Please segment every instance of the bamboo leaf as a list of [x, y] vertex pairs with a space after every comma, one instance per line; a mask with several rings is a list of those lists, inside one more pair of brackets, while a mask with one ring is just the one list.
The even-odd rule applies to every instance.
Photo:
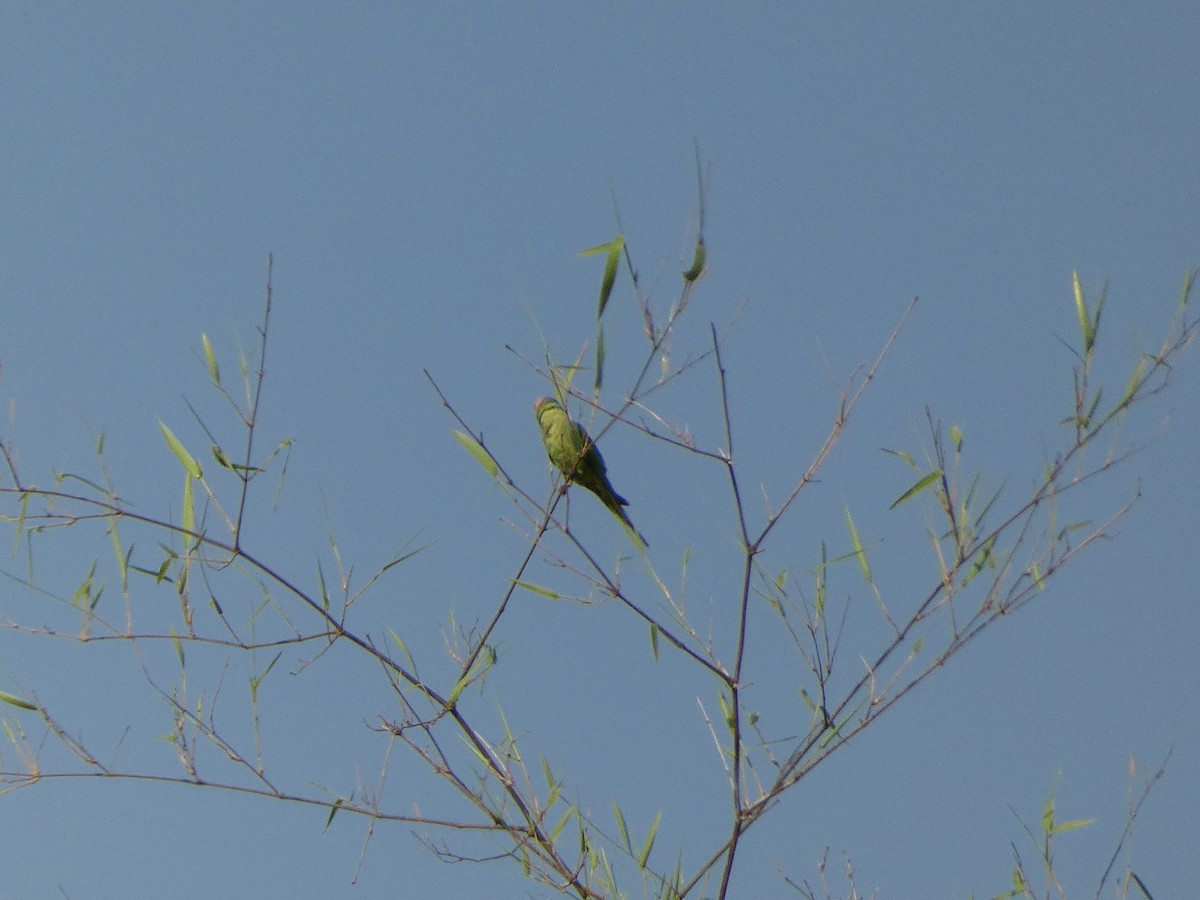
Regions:
[[726, 726], [732, 733], [735, 724], [734, 715], [728, 699], [722, 690], [718, 695], [722, 713]]
[[185, 482], [181, 513], [181, 525], [185, 532], [196, 533], [196, 520], [195, 516], [193, 478], [189, 475], [185, 475]]
[[10, 693], [4, 691], [0, 691], [0, 701], [19, 708], [31, 711], [39, 711], [39, 707], [33, 703]]
[[1055, 811], [1054, 788], [1051, 791], [1048, 795], [1042, 813], [1041, 821], [1043, 832], [1048, 835], [1052, 833], [1054, 828], [1054, 815]]
[[172, 644], [176, 652], [179, 664], [181, 670], [185, 668], [185, 655], [182, 642], [175, 630], [173, 624], [169, 630], [171, 637]]
[[942, 477], [943, 471], [939, 469], [929, 473], [917, 482], [906, 491], [890, 505], [889, 509], [893, 509], [911, 499], [930, 485], [936, 482]]
[[256, 677], [251, 680], [250, 685], [252, 697], [257, 697], [258, 689], [282, 656], [282, 651], [279, 651], [264, 670]]
[[827, 550], [824, 540], [822, 541], [820, 562], [815, 575], [815, 589], [814, 610], [817, 621], [823, 620], [826, 603], [826, 584]]
[[344, 802], [342, 798], [338, 798], [330, 807], [330, 811], [323, 830], [328, 830], [333, 821], [336, 814], [341, 808]]
[[202, 472], [199, 465], [165, 423], [159, 420], [158, 424], [167, 444], [188, 475], [197, 479], [202, 478]]
[[1190, 295], [1193, 288], [1198, 269], [1189, 269], [1185, 274], [1183, 285], [1182, 283], [1179, 299], [1179, 304], [1180, 308], [1186, 307], [1189, 301]]
[[536, 594], [546, 597], [552, 600], [558, 600], [562, 599], [562, 595], [550, 589], [521, 580], [514, 581], [517, 586]]
[[846, 507], [846, 516], [853, 547], [853, 554], [857, 559], [865, 578], [869, 582], [873, 581], [872, 575], [868, 560], [852, 516], [848, 507]]
[[1084, 348], [1085, 356], [1089, 354], [1094, 346], [1095, 334], [1092, 318], [1088, 310], [1086, 298], [1081, 285], [1078, 272], [1073, 270], [1072, 275], [1072, 283], [1077, 314]]
[[1145, 379], [1146, 358], [1144, 356], [1138, 363], [1128, 383], [1122, 400], [1118, 407], [1121, 408], [1128, 406], [1144, 383]]
[[323, 609], [328, 612], [330, 605], [330, 598], [320, 559], [317, 560], [318, 572], [318, 582], [319, 592], [322, 602]]
[[957, 425], [952, 425], [950, 429], [950, 434], [951, 440], [955, 448], [956, 452], [961, 452], [964, 438], [961, 428]]
[[1095, 823], [1096, 819], [1078, 819], [1061, 823], [1055, 826], [1054, 833], [1057, 834], [1089, 826]]
[[623, 814], [614, 800], [613, 805], [614, 816], [620, 836], [628, 853], [632, 856], [633, 852], [626, 823]]
[[597, 331], [595, 365], [594, 391], [598, 396], [602, 385], [604, 365], [606, 356], [606, 350], [605, 331], [602, 324], [598, 322]]
[[560, 820], [551, 830], [549, 836], [552, 843], [556, 841], [561, 832], [575, 814], [576, 811], [574, 806], [570, 806]]
[[215, 385], [219, 386], [221, 382], [219, 369], [211, 343], [207, 334], [203, 332], [201, 336], [204, 353], [210, 376]]
[[920, 471], [920, 468], [913, 457], [908, 452], [894, 450], [887, 448], [882, 448], [883, 452], [897, 457], [903, 461], [916, 471]]
[[624, 248], [624, 235], [618, 235], [611, 241], [579, 252], [579, 256], [606, 254], [606, 263], [599, 295], [597, 315], [598, 320], [602, 317], [611, 294], [615, 280], [615, 276], [621, 253]]
[[416, 670], [416, 665], [411, 653], [406, 644], [395, 631], [389, 628], [388, 633], [390, 638], [396, 645], [400, 651], [405, 657], [410, 669]]
[[652, 822], [645, 842], [637, 860], [639, 868], [645, 869], [650, 854], [652, 850], [660, 823], [662, 814], [660, 809], [656, 814]]
[[474, 438], [458, 430], [453, 430], [454, 437], [464, 446], [491, 477], [496, 478], [499, 471], [498, 465], [490, 453]]
[[691, 267], [683, 272], [682, 276], [685, 282], [693, 282], [697, 280], [704, 271], [706, 263], [706, 250], [703, 238], [701, 235], [696, 242], [693, 260]]

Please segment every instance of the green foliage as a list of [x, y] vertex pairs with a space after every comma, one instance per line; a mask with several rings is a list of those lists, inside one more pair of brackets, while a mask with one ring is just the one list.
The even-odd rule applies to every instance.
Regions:
[[[1198, 332], [1187, 302], [1196, 273], [1189, 271], [1167, 339], [1133, 363], [1121, 390], [1104, 393], [1094, 374], [1104, 343], [1105, 292], [1090, 301], [1072, 272], [1072, 296], [1080, 336], [1060, 436], [1026, 494], [992, 487], [958, 424], [946, 428], [929, 413], [926, 447], [886, 451], [903, 465], [885, 497], [844, 505], [846, 535], [797, 547], [778, 539], [781, 522], [800, 517], [807, 489], [819, 479], [913, 306], [907, 307], [877, 355], [830, 402], [829, 430], [809, 461], [798, 461], [784, 489], [770, 496], [734, 452], [740, 438], [717, 326], [681, 362], [671, 354], [677, 325], [708, 271], [702, 172], [698, 161], [699, 221], [689, 263], [666, 304], [643, 295], [624, 235], [582, 252], [605, 260], [595, 313], [595, 368], [590, 394], [575, 385], [590, 346], [561, 355], [542, 343], [544, 362], [527, 361], [548, 394], [534, 406], [546, 453], [562, 478], [561, 491], [518, 482], [501, 449], [489, 446], [426, 372], [454, 425], [451, 435], [492, 480], [486, 489], [511, 507], [504, 525], [526, 538], [477, 621], [446, 614], [438, 641], [415, 640], [407, 606], [387, 592], [387, 625], [366, 631], [358, 604], [422, 550], [405, 545], [361, 579], [333, 536], [301, 579], [256, 554], [246, 523], [265, 515], [256, 484], [269, 471], [283, 483], [292, 442], [285, 437], [264, 453], [259, 419], [271, 309], [270, 272], [256, 361], [240, 355], [241, 391], [230, 394], [207, 333], [200, 335], [208, 388], [229, 405], [225, 426], [200, 418], [186, 442], [159, 419], [161, 435], [184, 472], [183, 504], [158, 518], [129, 506], [112, 485], [97, 441], [100, 475], [62, 474], [48, 491], [21, 480], [11, 446], [0, 440], [7, 476], [0, 489], [18, 547], [99, 523], [111, 548], [87, 557], [57, 600], [79, 629], [36, 627], [81, 642], [127, 642], [134, 652], [156, 643], [171, 653], [144, 653], [149, 692], [166, 709], [163, 739], [179, 762], [174, 774], [124, 772], [90, 751], [43, 707], [14, 693], [0, 692], [13, 717], [39, 721], [44, 741], [67, 750], [59, 775], [153, 780], [236, 792], [320, 808], [326, 829], [349, 816], [366, 819], [372, 834], [387, 823], [440, 834], [433, 851], [451, 862], [479, 857], [451, 847], [479, 836], [500, 844], [498, 857], [546, 887], [580, 898], [732, 896], [744, 836], [767, 820], [786, 795], [990, 629], [1034, 601], [1063, 567], [1110, 535], [1127, 506], [1098, 523], [1067, 508], [1081, 485], [1108, 475], [1114, 456], [1092, 462], [1087, 452], [1133, 408], [1167, 387], [1172, 365]], [[686, 846], [690, 824], [672, 807], [638, 813], [617, 782], [608, 798], [582, 797], [567, 768], [531, 751], [538, 729], [508, 714], [493, 693], [523, 663], [507, 642], [531, 620], [512, 616], [515, 607], [549, 609], [598, 603], [647, 632], [655, 671], [685, 680], [697, 704], [724, 776], [710, 808], [722, 810], [722, 835], [709, 846]], [[336, 664], [350, 656], [376, 677], [366, 733], [386, 747], [377, 790], [333, 791], [302, 779], [275, 782], [258, 720], [271, 674]], [[626, 514], [597, 445], [609, 429], [622, 429], [649, 448], [653, 466], [695, 462], [696, 489], [730, 497], [726, 547], [653, 556]], [[563, 498], [570, 484], [590, 490], [620, 522], [639, 552], [607, 560], [569, 522]], [[717, 438], [700, 439], [677, 417], [670, 388], [699, 365], [711, 366]], [[928, 554], [909, 563], [924, 587], [890, 588], [878, 549], [889, 526], [926, 535]], [[393, 761], [401, 757], [445, 786], [450, 817], [419, 812], [397, 779], [383, 789]], [[1059, 819], [1052, 789], [1029, 841], [1037, 848], [1049, 892], [1057, 883], [1052, 848], [1059, 837], [1092, 824], [1090, 819]], [[687, 603], [688, 578], [724, 564], [738, 579], [705, 621]], [[616, 371], [631, 337], [602, 319], [614, 297], [636, 304], [644, 357], [627, 372]], [[11, 789], [47, 779], [18, 724], [4, 721], [4, 733], [27, 771], [5, 776]], [[214, 708], [229, 672], [242, 673], [246, 722], [232, 734]], [[1009, 897], [1033, 896], [1033, 877], [1018, 855]], [[205, 439], [218, 466], [209, 482], [187, 445]], [[1128, 866], [1121, 887], [1150, 892]], [[816, 894], [783, 875], [784, 882], [811, 898]], [[622, 260], [629, 278], [616, 294]], [[105, 565], [117, 574], [105, 593]]]

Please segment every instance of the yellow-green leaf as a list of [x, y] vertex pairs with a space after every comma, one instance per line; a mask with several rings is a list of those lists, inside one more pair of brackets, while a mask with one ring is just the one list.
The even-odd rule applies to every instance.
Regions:
[[1095, 823], [1096, 819], [1078, 819], [1061, 823], [1055, 826], [1054, 830], [1056, 834], [1089, 826]]
[[595, 365], [594, 392], [598, 395], [601, 389], [606, 352], [605, 331], [602, 324], [598, 322], [597, 331]]
[[469, 435], [457, 430], [452, 430], [455, 437], [493, 478], [497, 477], [499, 470], [498, 465], [490, 453], [479, 442]]
[[580, 252], [579, 256], [596, 255], [602, 253], [606, 254], [606, 264], [599, 295], [597, 319], [602, 317], [612, 291], [615, 280], [615, 276], [621, 253], [624, 248], [624, 235], [617, 235], [613, 240], [605, 244], [599, 245]]
[[661, 809], [656, 814], [651, 824], [647, 838], [641, 851], [638, 856], [638, 867], [644, 869], [646, 865], [654, 844], [661, 819]]
[[858, 561], [865, 578], [868, 582], [872, 581], [872, 575], [866, 553], [859, 537], [855, 523], [848, 507], [846, 507], [846, 517], [852, 542], [854, 554]]
[[633, 852], [629, 835], [624, 817], [619, 807], [614, 800], [613, 805], [613, 810], [618, 830], [627, 851], [631, 856]]
[[1142, 386], [1145, 380], [1145, 374], [1146, 360], [1144, 356], [1138, 363], [1127, 385], [1120, 407], [1125, 407], [1131, 402], [1138, 391]]
[[941, 477], [943, 473], [940, 469], [929, 473], [917, 482], [906, 491], [890, 505], [889, 509], [893, 509], [911, 499], [930, 485], [938, 481]]
[[1085, 351], [1085, 355], [1091, 351], [1094, 345], [1095, 336], [1093, 322], [1088, 310], [1086, 300], [1077, 271], [1072, 271], [1072, 283], [1077, 314]]
[[198, 479], [202, 477], [202, 472], [198, 463], [184, 447], [165, 423], [159, 420], [158, 424], [166, 442], [171, 450], [190, 477]]
[[699, 237], [695, 246], [694, 257], [691, 267], [682, 273], [683, 279], [687, 282], [692, 282], [698, 279], [704, 270], [706, 263], [706, 250], [703, 237]]
[[342, 798], [338, 798], [331, 806], [324, 828], [326, 831], [332, 823], [336, 814], [340, 809], [344, 802]]
[[1190, 269], [1185, 273], [1185, 277], [1181, 288], [1179, 300], [1179, 306], [1184, 308], [1188, 304], [1190, 295], [1194, 285], [1198, 270], [1194, 269]]
[[961, 429], [958, 425], [952, 425], [950, 429], [950, 434], [951, 440], [955, 448], [956, 452], [961, 452], [963, 441], [963, 433]]
[[732, 709], [728, 700], [723, 692], [719, 692], [719, 700], [723, 717], [727, 726], [732, 733], [735, 722]]
[[220, 385], [220, 375], [218, 366], [210, 340], [206, 333], [202, 333], [202, 344], [210, 376], [215, 385]]
[[562, 595], [550, 589], [526, 581], [516, 580], [515, 585], [531, 592], [548, 598], [554, 600], [562, 599]]
[[0, 691], [0, 701], [16, 707], [32, 711], [38, 711], [39, 707], [33, 703], [10, 693], [4, 691]]
[[236, 471], [236, 468], [223, 449], [216, 445], [211, 446], [212, 455], [219, 465], [229, 470]]
[[189, 533], [195, 533], [196, 520], [195, 517], [193, 479], [190, 475], [185, 475], [185, 482], [182, 505], [181, 516], [181, 525], [184, 530]]

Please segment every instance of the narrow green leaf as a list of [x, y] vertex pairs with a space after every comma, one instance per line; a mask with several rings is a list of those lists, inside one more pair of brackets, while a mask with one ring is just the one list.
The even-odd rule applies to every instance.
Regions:
[[210, 376], [215, 385], [221, 384], [219, 369], [211, 343], [206, 333], [202, 333], [202, 344]]
[[1061, 823], [1055, 826], [1054, 831], [1057, 834], [1089, 826], [1094, 825], [1097, 819], [1078, 819]]
[[993, 551], [998, 535], [993, 535], [986, 542], [975, 557], [971, 568], [961, 584], [965, 588], [986, 568], [994, 568], [996, 564]]
[[1093, 349], [1095, 336], [1092, 319], [1089, 313], [1086, 300], [1077, 271], [1072, 271], [1072, 282], [1075, 302], [1085, 353], [1085, 357]]
[[824, 540], [821, 543], [820, 562], [815, 575], [815, 591], [814, 608], [815, 616], [818, 621], [823, 619], [826, 603], [826, 584], [827, 550]]
[[952, 425], [950, 429], [950, 434], [951, 440], [955, 448], [956, 452], [961, 452], [964, 438], [961, 428], [957, 425]]
[[599, 245], [580, 252], [579, 256], [596, 255], [602, 253], [606, 254], [605, 268], [599, 295], [597, 315], [598, 320], [602, 317], [611, 294], [615, 280], [615, 276], [621, 253], [624, 248], [624, 235], [617, 235], [613, 240], [605, 244]]
[[264, 670], [256, 677], [252, 679], [250, 684], [252, 697], [257, 697], [258, 689], [282, 656], [282, 651], [279, 651]]
[[183, 446], [166, 424], [159, 420], [158, 424], [167, 444], [188, 475], [197, 479], [202, 478], [202, 472], [199, 465]]
[[859, 536], [855, 523], [848, 507], [846, 507], [846, 517], [852, 542], [854, 554], [858, 561], [865, 578], [869, 582], [873, 581], [871, 571], [867, 557]]
[[899, 458], [916, 471], [920, 471], [920, 468], [913, 457], [908, 452], [894, 450], [887, 448], [881, 448], [884, 452]]
[[194, 498], [194, 478], [185, 475], [185, 482], [181, 513], [182, 517], [181, 524], [185, 532], [196, 533], [196, 522]]
[[605, 268], [599, 295], [597, 320], [602, 316], [611, 294], [615, 282], [615, 278], [621, 252], [624, 246], [624, 240], [622, 236], [618, 236], [613, 241], [606, 259]]
[[706, 250], [703, 238], [701, 235], [696, 242], [693, 260], [691, 267], [683, 272], [682, 276], [685, 282], [692, 282], [698, 279], [704, 270], [706, 263]]
[[127, 588], [128, 584], [128, 555], [123, 551], [115, 518], [108, 521], [108, 529], [112, 543], [123, 590]]
[[493, 478], [497, 477], [499, 470], [498, 465], [490, 453], [477, 441], [473, 437], [457, 430], [453, 430], [453, 435], [471, 454], [488, 473]]
[[323, 574], [323, 569], [320, 560], [317, 560], [318, 572], [318, 586], [323, 608], [327, 613], [330, 607], [330, 599], [325, 578]]
[[172, 644], [176, 653], [181, 670], [185, 668], [185, 655], [183, 645], [173, 625], [169, 628]]
[[1040, 590], [1045, 591], [1045, 584], [1044, 579], [1037, 564], [1034, 564], [1031, 568], [1030, 572], [1034, 580], [1035, 586]]
[[233, 471], [237, 471], [237, 467], [232, 462], [224, 451], [217, 445], [212, 445], [211, 450], [212, 454], [217, 463], [222, 467]]
[[1013, 895], [1016, 896], [1025, 893], [1027, 886], [1026, 880], [1020, 867], [1013, 869], [1012, 879], [1014, 888]]
[[1103, 394], [1102, 386], [1096, 388], [1096, 390], [1090, 403], [1078, 422], [1079, 427], [1086, 429], [1090, 428], [1097, 410], [1100, 404]]
[[556, 825], [551, 830], [549, 835], [551, 843], [554, 843], [564, 828], [575, 814], [576, 810], [574, 806], [570, 806]]
[[723, 717], [728, 728], [732, 733], [735, 724], [734, 715], [728, 699], [722, 690], [718, 695]]
[[632, 846], [624, 817], [618, 805], [614, 800], [613, 805], [614, 816], [620, 836], [628, 853], [633, 856]]
[[893, 509], [911, 499], [930, 485], [936, 482], [942, 477], [943, 471], [939, 469], [929, 473], [917, 482], [906, 491], [890, 505], [889, 509]]
[[645, 842], [641, 851], [638, 856], [638, 866], [643, 869], [645, 868], [650, 854], [652, 850], [660, 823], [662, 814], [660, 809], [656, 814], [652, 822]]
[[409, 668], [416, 670], [415, 662], [406, 644], [394, 630], [389, 628], [388, 633], [390, 638], [396, 645], [400, 651], [405, 657]]
[[1128, 383], [1119, 408], [1124, 408], [1131, 402], [1144, 383], [1145, 379], [1146, 358], [1144, 356], [1138, 363]]
[[470, 679], [469, 674], [461, 677], [456, 684], [447, 700], [447, 707], [449, 708], [454, 706], [462, 692], [470, 683]]
[[38, 711], [39, 707], [33, 703], [10, 693], [4, 691], [0, 691], [0, 701], [16, 707], [32, 711]]
[[1198, 270], [1190, 268], [1186, 273], [1181, 289], [1179, 299], [1179, 306], [1182, 308], [1187, 306], [1194, 284]]
[[545, 808], [548, 810], [556, 804], [561, 795], [562, 783], [553, 776], [548, 760], [542, 755], [541, 760], [543, 770], [543, 774], [549, 791], [545, 801]]
[[604, 366], [606, 357], [606, 347], [605, 330], [602, 324], [598, 322], [597, 331], [595, 365], [595, 375], [593, 388], [595, 393], [599, 394], [602, 386]]
[[650, 639], [652, 655], [655, 662], [659, 662], [659, 630], [657, 625], [650, 623]]
[[536, 594], [546, 597], [553, 600], [558, 600], [562, 599], [562, 595], [550, 589], [524, 581], [518, 580], [515, 583], [517, 586]]
[[71, 601], [72, 605], [80, 609], [93, 608], [93, 593], [94, 579], [97, 562], [93, 560], [83, 582], [76, 589], [72, 594]]
[[336, 814], [341, 808], [344, 802], [342, 798], [338, 798], [331, 806], [324, 828], [324, 830], [328, 830], [333, 821]]
[[811, 713], [815, 713], [819, 711], [817, 705], [811, 696], [804, 687], [800, 687], [799, 689], [801, 697]]

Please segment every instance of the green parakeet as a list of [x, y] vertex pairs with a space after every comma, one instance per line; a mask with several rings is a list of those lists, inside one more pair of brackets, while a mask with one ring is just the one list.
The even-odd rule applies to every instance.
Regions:
[[542, 397], [535, 401], [534, 410], [550, 462], [570, 481], [580, 485], [595, 494], [613, 514], [619, 518], [645, 547], [647, 542], [633, 525], [623, 508], [629, 502], [615, 492], [607, 477], [604, 459], [585, 429], [571, 419], [560, 403], [552, 397]]

